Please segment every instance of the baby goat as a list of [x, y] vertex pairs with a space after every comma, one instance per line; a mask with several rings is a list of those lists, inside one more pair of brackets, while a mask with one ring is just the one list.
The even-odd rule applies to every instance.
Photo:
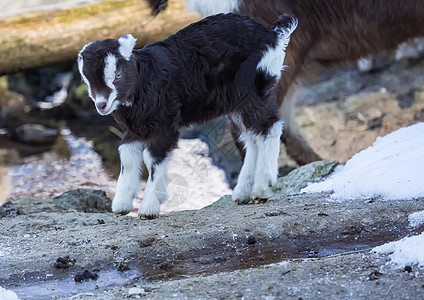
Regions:
[[234, 14], [221, 14], [206, 18], [185, 28], [166, 39], [149, 45], [140, 50], [133, 50], [136, 40], [132, 35], [125, 35], [118, 40], [108, 39], [87, 44], [80, 52], [78, 58], [79, 70], [98, 111], [102, 115], [112, 114], [125, 132], [122, 144], [119, 148], [121, 163], [121, 171], [112, 205], [112, 212], [124, 214], [132, 210], [132, 202], [139, 189], [142, 162], [147, 166], [149, 176], [139, 215], [149, 218], [159, 215], [160, 206], [167, 198], [166, 184], [167, 164], [170, 153], [177, 145], [180, 128], [193, 123], [203, 122], [225, 114], [238, 129], [246, 150], [246, 157], [232, 198], [239, 203], [245, 203], [256, 198], [267, 199], [271, 194], [271, 186], [276, 183], [282, 124], [274, 92], [274, 87], [281, 74], [287, 45], [291, 34], [297, 26], [297, 19], [285, 14], [270, 28], [247, 17]]

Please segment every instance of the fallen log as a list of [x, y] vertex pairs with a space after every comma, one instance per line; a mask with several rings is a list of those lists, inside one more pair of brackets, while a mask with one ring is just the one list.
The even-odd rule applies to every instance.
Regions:
[[172, 34], [181, 28], [198, 19], [196, 15], [189, 15], [186, 10], [184, 0], [168, 0], [167, 9], [159, 15], [157, 11], [163, 9], [162, 1], [140, 0], [107, 0], [93, 2], [77, 1], [71, 7], [68, 3], [62, 7], [39, 11], [29, 11], [22, 14], [7, 16], [0, 18], [0, 74], [6, 74], [25, 69], [44, 66], [51, 64], [70, 61], [75, 59], [79, 50], [88, 42], [100, 39], [115, 38], [127, 33], [131, 33], [138, 38], [137, 47], [162, 39]]

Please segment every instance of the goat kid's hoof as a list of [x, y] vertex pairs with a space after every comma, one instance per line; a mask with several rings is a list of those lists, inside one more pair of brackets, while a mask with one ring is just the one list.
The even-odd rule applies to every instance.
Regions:
[[250, 196], [250, 198], [255, 200], [256, 199], [263, 200], [271, 198], [274, 194], [271, 187], [268, 187], [264, 189], [256, 190], [254, 189]]
[[128, 214], [129, 213], [131, 212], [129, 211], [123, 211], [119, 212], [112, 212], [117, 216], [124, 216]]
[[138, 216], [143, 219], [154, 219], [158, 217], [159, 217], [160, 209], [160, 203], [156, 201], [154, 202], [149, 202], [145, 200], [144, 199], [138, 211]]
[[259, 204], [266, 203], [268, 200], [268, 198], [260, 199], [261, 198], [257, 198], [253, 200], [254, 205], [255, 204]]
[[140, 219], [146, 219], [150, 220], [151, 219], [155, 219], [159, 217], [159, 214], [155, 215], [143, 215], [139, 213], [138, 216]]
[[233, 201], [238, 205], [245, 205], [251, 203], [251, 199], [237, 199]]
[[132, 211], [133, 210], [133, 206], [132, 201], [133, 200], [124, 202], [125, 201], [119, 201], [115, 199], [112, 202], [112, 212], [117, 215], [126, 215]]

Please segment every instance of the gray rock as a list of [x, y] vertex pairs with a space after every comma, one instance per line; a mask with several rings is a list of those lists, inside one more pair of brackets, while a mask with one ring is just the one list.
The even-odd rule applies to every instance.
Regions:
[[[279, 199], [282, 197], [299, 194], [300, 190], [306, 187], [309, 183], [321, 180], [322, 179], [332, 173], [335, 168], [338, 164], [338, 162], [334, 160], [324, 160], [311, 163], [297, 168], [285, 176], [279, 178], [274, 188], [275, 195], [270, 199]], [[225, 195], [215, 202], [203, 209], [214, 208], [228, 208], [237, 206], [230, 195]]]
[[299, 194], [300, 190], [306, 187], [309, 183], [321, 180], [322, 179], [332, 173], [335, 168], [338, 164], [338, 162], [334, 160], [325, 160], [321, 161], [314, 162], [298, 168], [292, 171], [287, 175], [278, 179], [277, 183], [274, 187], [275, 196], [273, 198], [277, 199], [283, 196], [287, 196]]
[[111, 212], [111, 198], [107, 197], [105, 192], [101, 190], [87, 189], [76, 189], [65, 193], [53, 199], [56, 201], [67, 210], [72, 210], [93, 213], [107, 212]]

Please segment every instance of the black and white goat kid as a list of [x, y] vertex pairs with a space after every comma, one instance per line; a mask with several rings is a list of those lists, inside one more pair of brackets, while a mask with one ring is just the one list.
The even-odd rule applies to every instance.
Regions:
[[111, 209], [116, 213], [127, 213], [133, 209], [132, 200], [139, 190], [142, 164], [146, 165], [149, 176], [139, 213], [141, 217], [155, 217], [159, 214], [160, 206], [167, 198], [166, 185], [167, 163], [171, 152], [177, 145], [180, 129], [188, 124], [203, 122], [225, 114], [238, 129], [246, 150], [245, 160], [233, 193], [233, 199], [241, 204], [256, 198], [266, 199], [270, 197], [272, 185], [276, 183], [280, 142], [283, 123], [279, 115], [274, 93], [274, 86], [281, 75], [286, 50], [291, 34], [297, 26], [297, 19], [285, 14], [270, 28], [247, 17], [234, 14], [218, 14], [192, 24], [166, 39], [146, 46], [140, 50], [133, 50], [136, 40], [130, 33], [118, 39], [108, 39], [87, 44], [81, 51], [78, 58], [79, 70], [98, 111], [102, 115], [112, 114], [125, 132], [122, 144], [119, 148], [122, 167]]

